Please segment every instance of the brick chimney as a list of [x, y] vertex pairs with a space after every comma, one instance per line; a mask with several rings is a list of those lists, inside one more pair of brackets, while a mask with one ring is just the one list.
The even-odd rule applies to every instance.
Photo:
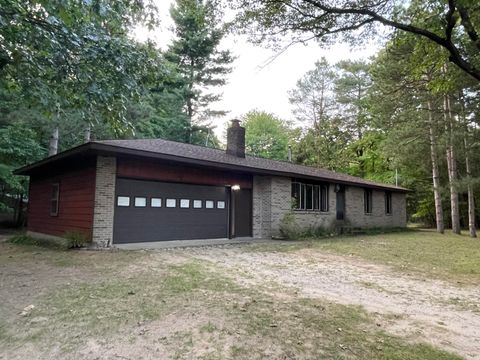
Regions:
[[227, 146], [226, 153], [238, 157], [245, 158], [245, 128], [240, 126], [240, 120], [235, 119], [231, 121], [231, 126], [227, 130]]

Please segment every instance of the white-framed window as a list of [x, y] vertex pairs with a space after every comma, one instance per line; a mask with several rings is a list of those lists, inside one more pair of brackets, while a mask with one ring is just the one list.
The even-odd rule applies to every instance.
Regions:
[[137, 207], [146, 207], [147, 202], [147, 198], [145, 197], [135, 197], [134, 202], [134, 206]]
[[180, 202], [180, 208], [189, 208], [190, 206], [190, 200], [188, 199], [181, 199]]
[[225, 202], [223, 201], [217, 201], [217, 208], [220, 209], [224, 209], [225, 207]]
[[193, 208], [198, 209], [202, 208], [202, 200], [193, 200]]
[[213, 209], [214, 207], [214, 201], [210, 200], [206, 200], [205, 203], [205, 208], [209, 209]]
[[129, 207], [130, 205], [130, 197], [128, 196], [118, 196], [117, 199], [117, 206], [122, 207]]
[[151, 200], [150, 204], [152, 208], [158, 208], [162, 207], [162, 198], [156, 198], [152, 197]]
[[176, 206], [176, 199], [171, 199], [167, 198], [166, 201], [166, 207], [169, 208], [175, 208]]

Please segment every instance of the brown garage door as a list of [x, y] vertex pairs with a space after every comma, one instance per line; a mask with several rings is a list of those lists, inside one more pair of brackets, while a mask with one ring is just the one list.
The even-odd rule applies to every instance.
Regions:
[[228, 207], [227, 191], [225, 187], [147, 181], [117, 178], [114, 220], [114, 243], [126, 243], [194, 239], [228, 238]]

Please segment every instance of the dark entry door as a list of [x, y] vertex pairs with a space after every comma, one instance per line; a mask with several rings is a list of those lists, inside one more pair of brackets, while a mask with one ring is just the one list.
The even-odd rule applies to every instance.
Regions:
[[194, 239], [228, 238], [228, 211], [229, 207], [227, 193], [225, 187], [171, 183], [126, 179], [118, 178], [116, 184], [116, 193], [114, 219], [114, 243], [123, 243]]
[[336, 193], [336, 219], [339, 220], [344, 220], [345, 214], [345, 190], [344, 186], [339, 186], [339, 187]]
[[230, 237], [248, 237], [252, 236], [252, 193], [251, 189], [241, 189], [236, 191], [231, 191], [232, 210], [231, 219], [232, 217], [231, 230]]

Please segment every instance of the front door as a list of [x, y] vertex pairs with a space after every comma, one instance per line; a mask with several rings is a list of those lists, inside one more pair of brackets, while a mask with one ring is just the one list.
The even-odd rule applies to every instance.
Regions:
[[252, 236], [252, 193], [251, 189], [242, 189], [238, 190], [231, 190], [231, 212], [230, 237], [248, 237]]

